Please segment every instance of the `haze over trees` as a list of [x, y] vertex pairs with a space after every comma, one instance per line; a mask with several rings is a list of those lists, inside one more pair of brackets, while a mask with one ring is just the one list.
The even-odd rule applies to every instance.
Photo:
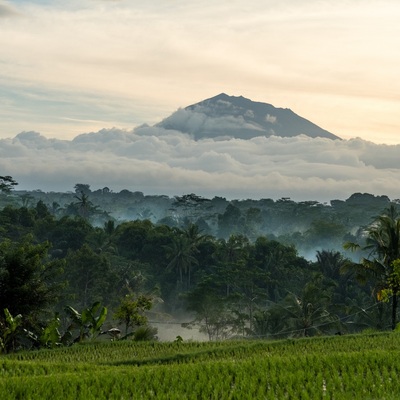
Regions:
[[[136, 338], [154, 338], [156, 333], [149, 327], [164, 322], [183, 323], [184, 328], [198, 328], [211, 340], [238, 337], [280, 338], [356, 332], [369, 328], [379, 330], [394, 329], [397, 321], [397, 296], [399, 292], [399, 234], [398, 203], [384, 196], [377, 197], [367, 194], [355, 194], [345, 201], [336, 200], [327, 205], [312, 201], [298, 203], [286, 198], [275, 201], [270, 199], [231, 201], [218, 197], [209, 200], [193, 194], [170, 198], [166, 196], [146, 196], [140, 192], [123, 191], [115, 194], [108, 188], [92, 191], [89, 184], [77, 184], [73, 193], [16, 192], [11, 188], [0, 195], [0, 250], [1, 324], [3, 335], [18, 315], [15, 340], [4, 341], [3, 349], [65, 343], [97, 337], [100, 333], [118, 325], [121, 332]], [[349, 241], [356, 252], [345, 252], [343, 245]], [[30, 332], [30, 340], [20, 338], [23, 333]]]

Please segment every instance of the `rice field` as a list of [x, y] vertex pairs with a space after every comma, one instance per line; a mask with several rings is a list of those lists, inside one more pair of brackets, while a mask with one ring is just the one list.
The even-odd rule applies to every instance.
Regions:
[[400, 391], [400, 335], [395, 332], [381, 334], [326, 337], [272, 341], [243, 341], [171, 343], [151, 342], [138, 343], [130, 341], [91, 343], [65, 348], [16, 353], [0, 356], [0, 387], [1, 399], [189, 399], [398, 399]]

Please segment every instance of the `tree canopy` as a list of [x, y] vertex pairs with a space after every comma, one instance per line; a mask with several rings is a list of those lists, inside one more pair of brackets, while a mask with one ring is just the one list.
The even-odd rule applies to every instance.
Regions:
[[[117, 194], [109, 190], [94, 191], [80, 183], [75, 192], [56, 197], [33, 192], [0, 197], [8, 203], [0, 208], [0, 321], [5, 326], [10, 321], [22, 321], [22, 328], [31, 332], [36, 344], [50, 346], [61, 341], [61, 328], [65, 329], [65, 309], [71, 310], [70, 315], [90, 317], [90, 310], [97, 304], [92, 313], [92, 324], [98, 332], [97, 313], [105, 307], [109, 312], [100, 319], [107, 327], [139, 333], [143, 322], [143, 337], [154, 337], [147, 324], [184, 317], [185, 326], [198, 329], [213, 340], [229, 337], [281, 337], [356, 332], [367, 327], [382, 329], [395, 326], [397, 319], [397, 298], [400, 286], [399, 217], [395, 203], [371, 222], [365, 217], [366, 228], [349, 229], [352, 216], [346, 213], [335, 220], [333, 210], [314, 202], [295, 203], [289, 199], [278, 201], [228, 201], [220, 197], [206, 202], [192, 195], [176, 199], [165, 224], [152, 218], [160, 214], [157, 208], [143, 206], [146, 197], [141, 192]], [[127, 201], [140, 218], [118, 220], [99, 206], [106, 201], [118, 209], [117, 197]], [[337, 247], [347, 238], [351, 244], [346, 247], [356, 249], [359, 262]], [[162, 205], [172, 203], [164, 196], [152, 196], [148, 203]], [[282, 217], [279, 231], [293, 230], [291, 234], [277, 234], [278, 218]], [[362, 204], [360, 196], [354, 196], [350, 204]], [[335, 212], [344, 207], [339, 201]], [[366, 286], [357, 283], [362, 277]], [[357, 205], [354, 214], [359, 217]]]
[[10, 176], [0, 176], [0, 192], [5, 193], [10, 193], [13, 188], [19, 184]]

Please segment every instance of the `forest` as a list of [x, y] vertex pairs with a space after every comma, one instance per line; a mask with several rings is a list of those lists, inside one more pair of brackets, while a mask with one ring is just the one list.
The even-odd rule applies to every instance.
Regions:
[[236, 338], [280, 339], [325, 335], [340, 335], [366, 331], [395, 330], [397, 322], [397, 298], [400, 287], [400, 228], [399, 201], [387, 197], [356, 193], [345, 201], [333, 200], [327, 205], [316, 201], [296, 202], [290, 199], [230, 200], [219, 197], [208, 199], [192, 194], [173, 197], [151, 196], [126, 190], [116, 193], [107, 188], [92, 191], [89, 184], [76, 184], [73, 191], [66, 193], [16, 191], [17, 182], [11, 176], [1, 176], [0, 185], [0, 352], [66, 345], [107, 335], [108, 339], [154, 340], [163, 333], [157, 330], [160, 323], [175, 324], [186, 329], [197, 329], [212, 341]]

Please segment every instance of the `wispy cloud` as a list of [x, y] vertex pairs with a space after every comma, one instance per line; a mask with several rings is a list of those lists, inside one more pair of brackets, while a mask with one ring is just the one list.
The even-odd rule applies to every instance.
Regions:
[[10, 4], [6, 2], [0, 1], [0, 18], [12, 17], [19, 16], [20, 14], [17, 9]]
[[[127, 122], [133, 114], [131, 125], [156, 122], [177, 109], [223, 92], [273, 104], [278, 107], [287, 107], [341, 137], [359, 136], [380, 142], [398, 142], [400, 82], [398, 78], [400, 59], [395, 49], [400, 48], [400, 3], [395, 0], [338, 1], [332, 2], [312, 0], [301, 1], [287, 0], [279, 2], [268, 0], [210, 2], [205, 0], [194, 2], [156, 0], [147, 2], [93, 0], [47, 1], [0, 2], [0, 17], [4, 17], [0, 29], [0, 94], [6, 89], [25, 89], [25, 95], [13, 98], [13, 110], [25, 117], [26, 125], [39, 118], [44, 124], [26, 128], [70, 138], [83, 131], [100, 129], [99, 125], [63, 124], [63, 118], [111, 121], [108, 126], [127, 127]], [[0, 120], [0, 137], [14, 136], [21, 126], [19, 117]], [[26, 92], [46, 91], [53, 104], [40, 103], [40, 108]], [[116, 114], [114, 108], [103, 110], [98, 104], [114, 104], [121, 103], [121, 112]], [[62, 107], [64, 97], [70, 98], [76, 109]], [[44, 121], [49, 115], [62, 117], [47, 126]], [[90, 97], [97, 98], [97, 103], [84, 101]], [[77, 115], [77, 108], [82, 108], [81, 115]]]

